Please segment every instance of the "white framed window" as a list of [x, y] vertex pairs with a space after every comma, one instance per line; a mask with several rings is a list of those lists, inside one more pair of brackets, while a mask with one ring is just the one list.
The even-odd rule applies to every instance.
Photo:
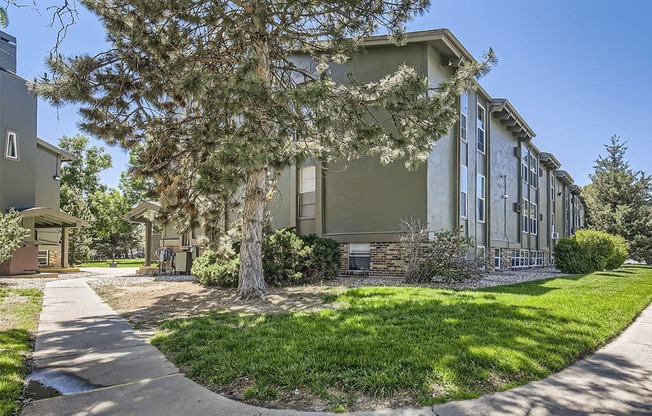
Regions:
[[532, 155], [530, 155], [530, 179], [529, 183], [532, 188], [537, 189], [538, 185], [538, 160]]
[[553, 212], [551, 212], [550, 221], [551, 222], [550, 227], [551, 236], [554, 235], [555, 231], [555, 213]]
[[476, 191], [477, 193], [477, 222], [485, 222], [486, 218], [486, 206], [485, 202], [486, 198], [486, 178], [482, 175], [478, 174], [477, 177]]
[[299, 191], [300, 193], [315, 192], [316, 188], [316, 168], [315, 164], [310, 166], [305, 166], [301, 167], [300, 172], [300, 182]]
[[38, 258], [39, 266], [41, 267], [45, 267], [49, 265], [49, 251], [45, 250], [39, 250], [38, 253]]
[[530, 224], [529, 217], [529, 201], [525, 198], [523, 198], [522, 201], [521, 208], [522, 230], [523, 233], [528, 233], [529, 231], [529, 222]]
[[512, 268], [521, 268], [529, 266], [529, 250], [514, 250], [512, 257]]
[[549, 176], [550, 184], [550, 190], [551, 196], [550, 194], [551, 201], [555, 202], [555, 192], [556, 194], [555, 187], [555, 177], [553, 172], [551, 172]]
[[460, 98], [460, 137], [463, 142], [467, 142], [468, 114], [468, 95], [465, 91]]
[[494, 270], [500, 270], [501, 268], [501, 256], [502, 252], [500, 248], [495, 248], [494, 251]]
[[530, 258], [529, 265], [532, 266], [538, 267], [543, 266], [543, 252], [539, 250], [532, 250], [530, 253]]
[[460, 216], [465, 219], [468, 217], [468, 169], [466, 165], [462, 165], [460, 171]]
[[538, 207], [536, 203], [532, 202], [530, 202], [530, 218], [531, 222], [530, 229], [530, 233], [533, 235], [537, 235], [538, 231]]
[[485, 108], [480, 104], [478, 104], [477, 111], [477, 145], [478, 151], [484, 154], [486, 149], [485, 136], [485, 132], [486, 112]]
[[521, 161], [521, 174], [523, 183], [527, 184], [529, 181], [529, 163], [528, 165], [529, 157], [529, 150], [525, 148], [522, 148], [523, 156], [522, 154]]
[[12, 160], [19, 160], [19, 155], [18, 146], [17, 133], [12, 131], [6, 131], [5, 148], [5, 158]]
[[370, 270], [370, 243], [350, 243], [349, 246], [349, 259], [348, 264], [349, 270]]
[[300, 167], [299, 174], [299, 218], [315, 218], [316, 212], [316, 165], [308, 165]]

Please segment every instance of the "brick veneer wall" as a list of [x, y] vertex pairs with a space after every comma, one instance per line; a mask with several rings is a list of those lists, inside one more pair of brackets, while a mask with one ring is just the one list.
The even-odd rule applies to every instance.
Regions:
[[400, 253], [400, 247], [399, 243], [391, 242], [389, 243], [370, 243], [370, 270], [348, 270], [348, 244], [340, 244], [341, 261], [341, 271], [342, 275], [357, 276], [400, 277], [404, 276], [404, 263], [401, 258]]

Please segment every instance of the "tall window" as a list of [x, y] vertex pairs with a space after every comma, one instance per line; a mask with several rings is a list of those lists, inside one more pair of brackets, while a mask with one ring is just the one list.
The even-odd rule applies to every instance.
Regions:
[[467, 218], [468, 214], [468, 167], [462, 164], [460, 171], [460, 216], [463, 218]]
[[[555, 201], [555, 177], [552, 171], [549, 176], [550, 184], [551, 201]], [[554, 205], [553, 208], [554, 210]]]
[[551, 232], [551, 236], [554, 235], [555, 231], [555, 213], [553, 212], [551, 212], [551, 216], [550, 218], [551, 224], [550, 228]]
[[538, 212], [538, 208], [536, 203], [532, 202], [530, 202], [530, 230], [531, 234], [536, 235], [537, 235], [538, 231], [538, 217], [537, 219]]
[[312, 165], [310, 166], [305, 166], [301, 167], [299, 177], [299, 218], [314, 218], [316, 210], [316, 167]]
[[495, 248], [494, 251], [494, 269], [496, 270], [500, 270], [501, 268], [501, 249], [499, 248]]
[[486, 180], [483, 175], [477, 174], [477, 186], [476, 190], [477, 194], [477, 222], [485, 222], [486, 208], [485, 200], [486, 196]]
[[538, 185], [538, 162], [536, 158], [531, 153], [530, 158], [530, 186], [531, 186], [536, 189]]
[[477, 148], [481, 153], [485, 153], [485, 132], [486, 110], [482, 105], [478, 104], [477, 114]]
[[17, 135], [15, 132], [7, 131], [5, 143], [5, 158], [14, 160], [18, 160], [18, 150]]
[[530, 224], [529, 217], [529, 202], [525, 197], [524, 199], [523, 197], [521, 206], [522, 232], [524, 233], [528, 233], [529, 231], [529, 222]]
[[529, 152], [527, 148], [522, 147], [521, 150], [523, 154], [522, 153], [521, 162], [521, 169], [522, 181], [527, 184], [529, 180]]
[[467, 118], [468, 110], [468, 95], [466, 92], [461, 95], [460, 100], [460, 137], [463, 142], [467, 142], [467, 126], [468, 122]]

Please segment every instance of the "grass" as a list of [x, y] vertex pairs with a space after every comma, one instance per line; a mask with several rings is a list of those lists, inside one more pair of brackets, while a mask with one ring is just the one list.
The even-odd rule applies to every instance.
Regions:
[[[144, 259], [116, 259], [117, 267], [121, 268], [124, 267], [141, 267], [144, 263]], [[83, 263], [75, 266], [81, 268], [89, 267], [104, 268], [108, 268], [111, 262], [111, 259], [103, 261], [95, 261]], [[152, 262], [152, 265], [156, 266], [157, 262]]]
[[[490, 392], [508, 389], [547, 376], [590, 354], [625, 328], [652, 299], [652, 267], [628, 267], [618, 271], [566, 277], [470, 291], [459, 291], [402, 287], [373, 287], [348, 290], [337, 299], [343, 308], [310, 313], [286, 313], [263, 315], [236, 313], [218, 313], [164, 323], [153, 342], [194, 379], [219, 390], [246, 380], [249, 384], [243, 395], [245, 399], [269, 401], [279, 396], [287, 397], [297, 388], [331, 403], [331, 410], [355, 410], [358, 398], [385, 398], [412, 397], [412, 404], [424, 405], [475, 397]], [[334, 396], [332, 391], [346, 392], [346, 398]]]
[[42, 292], [34, 289], [10, 289], [0, 287], [0, 416], [17, 415], [21, 405], [18, 399], [22, 392], [23, 380], [27, 373], [25, 365], [25, 359], [32, 349], [32, 334], [36, 329], [42, 301]]

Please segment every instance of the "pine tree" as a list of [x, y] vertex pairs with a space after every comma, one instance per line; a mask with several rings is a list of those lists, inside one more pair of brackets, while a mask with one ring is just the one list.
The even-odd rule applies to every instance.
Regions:
[[642, 171], [634, 171], [625, 158], [627, 149], [626, 142], [621, 142], [619, 136], [612, 136], [610, 145], [605, 145], [608, 154], [604, 157], [599, 156], [594, 167], [594, 173], [590, 175], [591, 183], [584, 188], [584, 193], [587, 206], [587, 223], [590, 228], [603, 231], [624, 237], [630, 243], [630, 257], [635, 260], [648, 261], [652, 260], [652, 179]]
[[[35, 91], [55, 105], [80, 103], [83, 130], [127, 149], [140, 145], [138, 173], [158, 180], [153, 193], [159, 196], [164, 210], [175, 219], [190, 218], [187, 227], [195, 225], [198, 217], [221, 216], [220, 201], [228, 200], [236, 190], [244, 188], [239, 297], [266, 296], [261, 254], [266, 200], [274, 172], [311, 157], [325, 161], [371, 155], [379, 156], [384, 163], [402, 159], [410, 169], [425, 161], [437, 140], [449, 131], [457, 119], [456, 98], [463, 90], [474, 90], [476, 77], [485, 74], [496, 61], [490, 49], [483, 63], [465, 62], [448, 81], [436, 88], [429, 88], [426, 80], [410, 67], [404, 65], [378, 82], [362, 84], [351, 76], [346, 80], [336, 80], [331, 72], [361, 50], [361, 39], [384, 29], [396, 44], [404, 42], [404, 24], [429, 8], [429, 0], [346, 0], [228, 1], [182, 0], [171, 2], [144, 0], [83, 0], [83, 4], [101, 19], [112, 47], [102, 54], [68, 57], [54, 56], [49, 62], [50, 74], [37, 81]], [[380, 114], [390, 122], [382, 124], [374, 118]]]

